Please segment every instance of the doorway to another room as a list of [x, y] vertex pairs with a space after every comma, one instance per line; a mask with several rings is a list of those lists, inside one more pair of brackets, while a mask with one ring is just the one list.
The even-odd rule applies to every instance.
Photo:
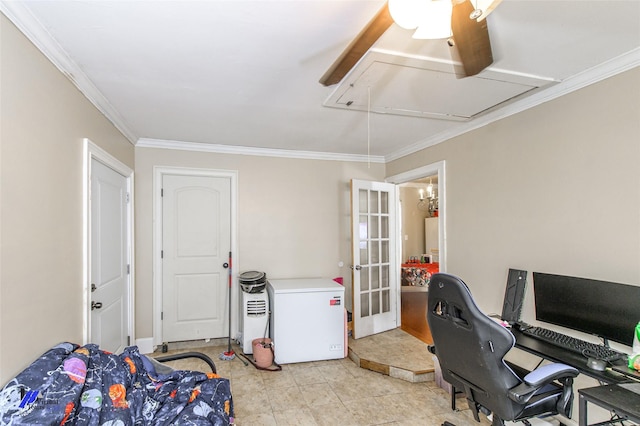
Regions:
[[438, 234], [439, 224], [438, 191], [437, 174], [399, 185], [401, 212], [402, 261], [400, 270], [401, 278], [401, 329], [427, 343], [432, 343], [432, 339], [426, 319], [427, 291], [427, 286], [432, 274], [439, 272], [439, 247]]
[[388, 179], [397, 184], [399, 189], [399, 234], [401, 251], [400, 260], [400, 319], [401, 329], [426, 343], [432, 343], [432, 339], [426, 318], [426, 311], [429, 279], [431, 275], [446, 270], [446, 256], [444, 216], [444, 184], [445, 180], [444, 169], [444, 162], [439, 162]]

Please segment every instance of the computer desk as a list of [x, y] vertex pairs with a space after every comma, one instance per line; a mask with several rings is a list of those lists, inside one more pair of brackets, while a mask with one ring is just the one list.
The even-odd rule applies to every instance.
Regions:
[[[555, 345], [525, 335], [515, 328], [510, 329], [516, 340], [516, 347], [520, 349], [551, 361], [563, 363], [575, 368], [581, 373], [608, 384], [622, 383], [632, 381], [630, 377], [624, 375], [616, 372], [610, 369], [603, 371], [599, 371], [588, 368], [586, 364], [587, 360], [584, 356]], [[615, 364], [624, 365], [625, 360], [618, 360]]]
[[[640, 394], [629, 391], [617, 385], [633, 381], [631, 377], [614, 371], [608, 368], [604, 371], [599, 371], [588, 368], [586, 364], [586, 358], [581, 355], [546, 342], [527, 336], [515, 328], [510, 329], [516, 340], [516, 347], [520, 349], [551, 361], [563, 363], [574, 367], [581, 373], [594, 378], [607, 384], [591, 388], [578, 390], [579, 396], [579, 426], [587, 426], [587, 403], [590, 402], [630, 420], [638, 422], [640, 414]], [[619, 360], [616, 365], [625, 365], [624, 360]]]
[[[623, 384], [605, 385], [578, 390], [579, 396], [579, 426], [587, 426], [587, 403], [590, 402], [614, 413], [619, 416], [619, 419], [608, 422], [611, 423], [627, 420], [640, 424], [640, 394], [623, 387], [630, 384]], [[640, 385], [640, 382], [631, 384], [633, 385]]]

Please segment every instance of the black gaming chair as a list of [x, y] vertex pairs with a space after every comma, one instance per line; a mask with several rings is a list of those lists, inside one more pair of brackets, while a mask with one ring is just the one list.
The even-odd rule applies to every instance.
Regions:
[[572, 388], [573, 378], [579, 373], [575, 368], [562, 364], [551, 364], [540, 367], [523, 377], [518, 375], [506, 364], [504, 357], [516, 342], [510, 331], [481, 312], [474, 302], [467, 286], [460, 278], [447, 274], [439, 273], [432, 276], [429, 284], [427, 317], [434, 344], [432, 351], [437, 356], [444, 379], [454, 387], [454, 391], [464, 392], [475, 419], [479, 421], [478, 411], [492, 414], [494, 426], [503, 426], [505, 421], [517, 421], [547, 414], [562, 414], [570, 419], [573, 396]]

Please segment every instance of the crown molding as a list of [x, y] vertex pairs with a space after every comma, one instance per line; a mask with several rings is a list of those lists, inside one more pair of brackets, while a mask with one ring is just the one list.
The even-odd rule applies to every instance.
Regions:
[[385, 163], [413, 154], [421, 150], [446, 141], [452, 138], [482, 127], [494, 122], [534, 107], [552, 100], [634, 68], [640, 66], [640, 48], [636, 48], [628, 52], [592, 68], [568, 78], [555, 85], [496, 110], [487, 113], [461, 125], [405, 147], [385, 156]]
[[320, 160], [355, 162], [382, 163], [386, 163], [383, 156], [373, 156], [350, 154], [320, 152], [263, 148], [191, 142], [168, 140], [164, 140], [145, 138], [139, 138], [135, 145], [136, 147], [145, 148], [171, 149], [177, 150], [203, 152], [223, 154], [246, 155], [266, 157], [273, 157], [299, 159]]
[[0, 1], [0, 10], [45, 56], [51, 62], [64, 74], [98, 110], [133, 144], [138, 137], [119, 113], [74, 61], [40, 22], [29, 10], [22, 1]]
[[373, 156], [259, 148], [148, 139], [139, 137], [129, 126], [119, 113], [37, 19], [31, 13], [22, 1], [0, 1], [0, 10], [85, 96], [131, 143], [138, 147], [147, 147], [233, 154], [321, 160], [387, 163], [448, 140], [575, 91], [636, 67], [640, 65], [640, 48], [637, 48], [597, 66], [564, 80], [557, 84], [503, 107], [431, 137], [412, 144], [385, 156]]

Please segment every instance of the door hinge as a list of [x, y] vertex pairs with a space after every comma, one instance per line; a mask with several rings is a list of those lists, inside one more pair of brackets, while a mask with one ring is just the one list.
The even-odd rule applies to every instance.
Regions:
[[131, 274], [130, 273], [130, 264], [127, 264], [127, 275]]
[[164, 191], [162, 187], [161, 189], [161, 197], [163, 197], [164, 193]]
[[125, 197], [126, 201], [126, 203], [129, 203], [130, 201], [130, 194], [127, 192]]
[[161, 260], [163, 257], [163, 250], [161, 250]]
[[131, 340], [130, 336], [127, 336], [127, 346], [130, 346], [131, 344]]
[[163, 314], [164, 314], [162, 311], [160, 316], [162, 317], [159, 319], [163, 320]]

